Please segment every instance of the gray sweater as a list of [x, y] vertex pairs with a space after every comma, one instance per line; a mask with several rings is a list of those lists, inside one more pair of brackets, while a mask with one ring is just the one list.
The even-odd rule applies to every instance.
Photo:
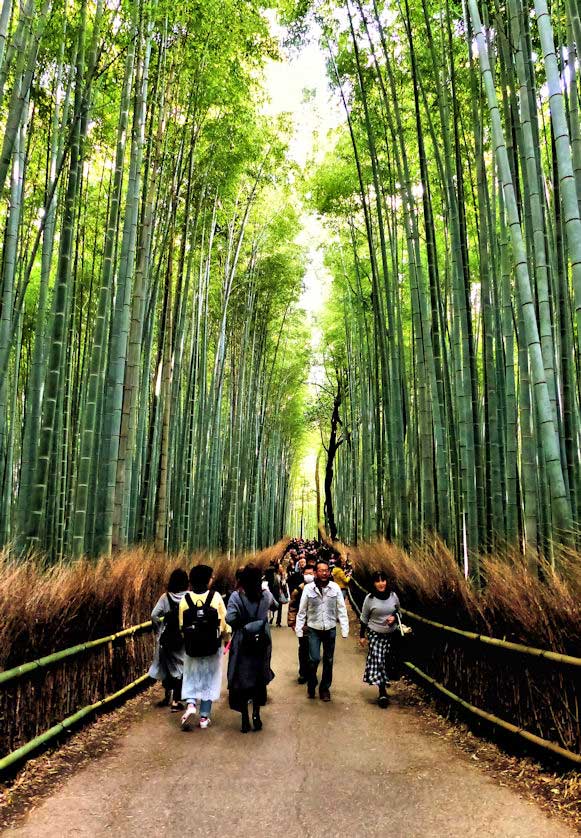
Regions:
[[363, 604], [361, 615], [362, 632], [366, 628], [380, 634], [392, 633], [398, 629], [398, 625], [397, 621], [392, 625], [387, 625], [386, 621], [387, 617], [393, 615], [400, 610], [400, 604], [397, 595], [392, 591], [388, 598], [384, 600], [377, 597], [371, 594], [368, 594]]

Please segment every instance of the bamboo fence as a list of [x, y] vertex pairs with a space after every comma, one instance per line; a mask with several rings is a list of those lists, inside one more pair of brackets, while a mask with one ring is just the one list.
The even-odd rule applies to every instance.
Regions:
[[[473, 715], [550, 753], [577, 765], [581, 764], [581, 728], [579, 712], [581, 693], [581, 658], [524, 645], [460, 629], [434, 621], [402, 608], [405, 618], [413, 623], [413, 633], [404, 640], [403, 665], [416, 679], [436, 689], [438, 693]], [[349, 593], [351, 601], [358, 613], [366, 590], [354, 579]]]
[[147, 680], [143, 673], [147, 669], [153, 651], [152, 625], [149, 621], [109, 635], [59, 651], [0, 673], [0, 740], [2, 744], [0, 759], [0, 771], [5, 770], [86, 716]]

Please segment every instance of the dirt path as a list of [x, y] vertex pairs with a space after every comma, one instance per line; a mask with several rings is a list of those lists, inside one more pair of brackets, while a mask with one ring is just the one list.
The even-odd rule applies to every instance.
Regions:
[[225, 695], [215, 708], [213, 728], [181, 733], [177, 718], [153, 707], [119, 741], [115, 749], [72, 775], [57, 792], [32, 811], [22, 825], [2, 833], [7, 838], [61, 838], [65, 836], [139, 838], [143, 836], [218, 836], [222, 838], [261, 838], [266, 835], [288, 838], [333, 838], [347, 834], [363, 838], [461, 838], [494, 836], [498, 838], [569, 838], [576, 834], [512, 791], [499, 785], [445, 741], [420, 731], [413, 708], [398, 706], [397, 697], [386, 712], [372, 702], [373, 691], [361, 683], [363, 656], [353, 640], [338, 641], [332, 703], [306, 700], [305, 688], [296, 684], [296, 642], [290, 629], [274, 629], [273, 667], [277, 674], [263, 715], [265, 726], [261, 733], [239, 734], [239, 716], [228, 709]]

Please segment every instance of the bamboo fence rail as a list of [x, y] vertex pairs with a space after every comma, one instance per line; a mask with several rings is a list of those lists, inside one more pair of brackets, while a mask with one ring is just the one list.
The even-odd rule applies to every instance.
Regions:
[[4, 773], [29, 756], [43, 746], [49, 743], [91, 714], [111, 704], [134, 690], [149, 679], [149, 675], [144, 675], [105, 698], [83, 708], [60, 722], [22, 746], [16, 749], [0, 759], [0, 775]]
[[40, 668], [46, 668], [52, 665], [59, 663], [68, 658], [74, 657], [84, 652], [112, 642], [120, 638], [132, 636], [138, 633], [147, 631], [152, 628], [152, 621], [146, 622], [133, 626], [110, 635], [70, 647], [4, 671], [0, 672], [0, 686], [23, 677]]
[[[427, 673], [412, 660], [403, 660], [402, 664], [413, 675], [435, 688], [438, 692], [475, 716], [485, 720], [495, 726], [516, 736], [541, 749], [577, 765], [581, 765], [581, 754], [533, 733], [521, 726], [510, 723], [496, 714], [483, 709], [470, 702]], [[496, 649], [500, 649], [550, 663], [573, 667], [575, 675], [577, 668], [581, 666], [581, 659], [571, 656], [510, 642], [445, 625], [428, 619], [402, 608], [402, 612], [406, 617], [416, 621], [420, 624], [430, 626], [447, 635], [454, 636], [473, 642], [482, 643]], [[348, 589], [349, 599], [356, 612], [360, 617], [360, 607], [356, 601], [352, 591]], [[352, 581], [363, 594], [369, 593], [352, 577]], [[520, 696], [516, 690], [513, 695], [516, 702]], [[577, 729], [580, 721], [577, 715]], [[528, 671], [525, 667], [525, 673], [528, 678]]]
[[[424, 624], [432, 626], [442, 631], [457, 635], [467, 639], [510, 651], [577, 667], [581, 667], [581, 658], [512, 642], [473, 632], [463, 630], [428, 619], [404, 608], [401, 609], [402, 614]], [[367, 596], [368, 592], [352, 577], [351, 581]]]
[[[0, 737], [8, 753], [0, 758], [0, 773], [5, 772], [33, 752], [87, 716], [129, 693], [147, 680], [148, 676], [143, 674], [151, 655], [150, 642], [143, 636], [152, 631], [152, 621], [146, 621], [111, 634], [70, 647], [0, 672]], [[42, 730], [42, 725], [53, 722], [48, 730]], [[34, 712], [39, 705], [43, 708], [41, 713]], [[91, 654], [88, 660], [83, 657], [87, 653]], [[18, 712], [18, 708], [24, 708], [26, 712]]]
[[581, 765], [581, 755], [573, 752], [533, 734], [469, 703], [448, 689], [409, 661], [404, 661], [403, 665], [423, 680], [430, 684], [443, 694], [473, 714], [505, 730], [518, 736], [535, 745], [577, 764]]

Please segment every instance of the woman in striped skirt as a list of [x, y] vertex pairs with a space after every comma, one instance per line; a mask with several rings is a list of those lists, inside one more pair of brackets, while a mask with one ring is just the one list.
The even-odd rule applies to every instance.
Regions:
[[363, 604], [361, 615], [360, 644], [364, 647], [367, 642], [368, 649], [363, 681], [379, 688], [378, 703], [380, 707], [386, 708], [389, 703], [387, 688], [389, 684], [388, 672], [389, 658], [391, 654], [391, 636], [398, 628], [396, 615], [400, 609], [400, 604], [397, 595], [389, 589], [387, 575], [381, 571], [376, 571], [372, 577], [373, 589], [367, 596]]

